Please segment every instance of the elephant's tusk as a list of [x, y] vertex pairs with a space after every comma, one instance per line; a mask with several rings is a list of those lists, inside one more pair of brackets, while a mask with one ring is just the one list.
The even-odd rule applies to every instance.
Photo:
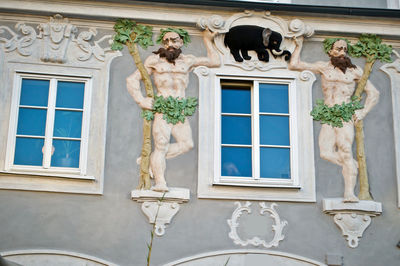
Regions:
[[272, 51], [273, 55], [278, 56], [283, 55], [281, 54], [285, 51], [283, 50], [282, 50], [279, 52], [274, 49]]

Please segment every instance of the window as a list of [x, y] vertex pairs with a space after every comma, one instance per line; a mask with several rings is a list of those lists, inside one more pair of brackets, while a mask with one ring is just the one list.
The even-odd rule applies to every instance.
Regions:
[[15, 90], [17, 102], [14, 106], [11, 121], [15, 121], [10, 126], [10, 146], [7, 163], [6, 170], [54, 173], [62, 173], [80, 175], [85, 175], [85, 156], [87, 148], [87, 127], [88, 121], [87, 114], [90, 90], [90, 79], [84, 78], [27, 74], [17, 73]]
[[86, 116], [88, 103], [87, 96], [89, 92], [89, 79], [70, 77], [23, 74], [18, 73], [16, 80], [16, 90], [18, 102], [13, 114], [16, 119], [12, 118], [15, 123], [11, 125], [10, 132], [13, 140], [10, 151], [7, 169], [18, 171], [27, 171], [57, 173], [84, 174], [84, 162], [87, 144], [87, 120]]
[[251, 200], [261, 200], [315, 202], [315, 177], [313, 123], [310, 113], [312, 106], [311, 88], [316, 77], [310, 72], [300, 73], [281, 68], [265, 70], [254, 69], [250, 71], [231, 65], [224, 65], [219, 68], [205, 69], [200, 67], [194, 71], [199, 78], [199, 132], [198, 155], [198, 198], [209, 198]]
[[255, 79], [236, 79], [220, 77], [220, 94], [216, 101], [220, 103], [220, 119], [216, 122], [219, 127], [217, 131], [219, 142], [217, 154], [219, 163], [216, 169], [214, 184], [220, 184], [258, 186], [298, 186], [296, 159], [294, 153], [296, 149], [296, 116], [290, 112], [295, 109], [295, 102], [291, 99], [295, 98], [293, 80]]

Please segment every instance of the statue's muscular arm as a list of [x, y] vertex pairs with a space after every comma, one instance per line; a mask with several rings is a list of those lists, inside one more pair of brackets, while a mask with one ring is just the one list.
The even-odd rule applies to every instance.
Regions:
[[319, 61], [314, 63], [310, 63], [304, 62], [300, 60], [300, 53], [302, 48], [304, 37], [294, 38], [296, 46], [294, 51], [291, 57], [288, 67], [291, 70], [295, 70], [299, 71], [308, 70], [314, 73], [318, 74], [322, 74], [322, 72], [327, 62], [323, 62]]
[[[141, 72], [137, 69], [134, 73], [127, 78], [127, 89], [129, 93], [139, 106], [143, 109], [147, 109], [151, 110], [153, 107], [153, 98], [149, 97], [144, 97], [141, 91], [140, 80], [142, 80]], [[153, 72], [154, 68], [153, 67], [158, 60], [157, 56], [155, 55], [151, 55], [145, 60], [144, 65], [145, 68], [150, 77]]]
[[203, 31], [203, 40], [207, 50], [207, 57], [196, 57], [192, 55], [187, 56], [191, 62], [190, 61], [191, 69], [192, 69], [198, 66], [215, 67], [219, 67], [221, 63], [220, 58], [216, 50], [213, 46], [213, 40], [217, 33], [216, 32], [212, 32], [208, 29], [207, 29]]

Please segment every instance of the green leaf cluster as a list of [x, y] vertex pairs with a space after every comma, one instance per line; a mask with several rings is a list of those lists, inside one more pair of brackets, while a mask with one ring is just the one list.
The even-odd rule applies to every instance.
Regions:
[[[128, 42], [133, 42], [138, 44], [145, 49], [149, 46], [154, 45], [152, 38], [153, 33], [152, 31], [152, 27], [143, 25], [137, 24], [133, 21], [128, 19], [118, 19], [114, 25], [114, 29], [116, 33], [113, 38], [113, 42], [111, 46], [111, 50], [122, 50], [124, 45]], [[131, 37], [135, 37], [134, 41]]]
[[141, 116], [147, 120], [154, 120], [154, 113], [163, 113], [163, 119], [169, 123], [174, 125], [180, 122], [184, 122], [186, 116], [190, 116], [194, 114], [198, 103], [197, 98], [193, 97], [183, 98], [175, 98], [171, 96], [165, 98], [162, 96], [155, 96], [154, 104], [153, 106], [153, 110], [144, 110]]
[[352, 48], [349, 52], [350, 56], [354, 57], [358, 57], [365, 56], [368, 62], [371, 62], [375, 60], [379, 60], [383, 62], [392, 62], [391, 56], [392, 52], [392, 46], [390, 45], [382, 44], [382, 39], [374, 34], [362, 34], [359, 39], [359, 40], [356, 44], [352, 46]]
[[360, 103], [354, 96], [349, 103], [342, 103], [341, 105], [337, 104], [331, 107], [327, 106], [322, 99], [318, 99], [314, 108], [310, 113], [314, 120], [319, 121], [323, 124], [328, 124], [334, 127], [343, 127], [343, 122], [347, 122], [351, 120], [352, 117], [356, 110], [364, 108]]
[[330, 53], [329, 52], [332, 48], [334, 43], [340, 40], [346, 41], [349, 52], [350, 53], [351, 48], [351, 44], [349, 40], [345, 38], [326, 38], [323, 42], [323, 48], [326, 53]]

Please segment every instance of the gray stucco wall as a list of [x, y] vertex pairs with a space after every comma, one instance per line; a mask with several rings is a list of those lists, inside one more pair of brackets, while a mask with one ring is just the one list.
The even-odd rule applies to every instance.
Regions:
[[[103, 196], [92, 196], [72, 194], [0, 190], [0, 252], [25, 249], [53, 249], [79, 252], [100, 258], [121, 265], [145, 265], [147, 250], [146, 244], [150, 241], [151, 227], [140, 209], [140, 205], [130, 199], [130, 192], [138, 184], [138, 167], [135, 162], [141, 150], [142, 126], [139, 109], [126, 90], [125, 78], [136, 69], [133, 62], [125, 48], [124, 56], [114, 59], [111, 69], [107, 127], [106, 159], [104, 192]], [[274, 250], [292, 253], [323, 262], [326, 253], [335, 253], [344, 256], [344, 265], [398, 265], [400, 252], [396, 245], [400, 238], [399, 218], [400, 212], [396, 205], [397, 190], [394, 155], [391, 97], [389, 78], [378, 69], [382, 64], [376, 63], [371, 79], [381, 93], [380, 101], [365, 120], [366, 150], [372, 195], [376, 201], [383, 203], [384, 213], [373, 220], [356, 249], [349, 248], [332, 218], [322, 212], [321, 199], [331, 197], [337, 197], [342, 194], [343, 184], [340, 168], [320, 158], [318, 146], [319, 123], [314, 123], [317, 203], [299, 203], [279, 202], [277, 209], [281, 217], [289, 222], [284, 231], [285, 238]], [[183, 156], [167, 161], [167, 178], [169, 185], [189, 188], [191, 192], [191, 201], [184, 205], [168, 227], [164, 236], [155, 238], [152, 255], [152, 264], [157, 265], [200, 253], [230, 249], [241, 249], [228, 237], [229, 229], [226, 220], [230, 218], [235, 207], [234, 200], [213, 200], [197, 199], [197, 168], [198, 118], [196, 113], [190, 120], [195, 144], [195, 148]], [[303, 61], [328, 60], [320, 42], [306, 42], [302, 54]], [[251, 218], [243, 216], [243, 220], [254, 227], [240, 232], [249, 236], [257, 235], [271, 237], [265, 231], [267, 218]], [[184, 51], [198, 56], [207, 54], [199, 36], [192, 36], [192, 43]], [[195, 75], [191, 73], [187, 96], [198, 96], [198, 82]], [[322, 98], [319, 77], [313, 88], [313, 99]], [[146, 57], [153, 49], [142, 52], [142, 58]], [[360, 66], [364, 64], [362, 59], [353, 61]], [[253, 212], [257, 213], [256, 202], [253, 202]]]

